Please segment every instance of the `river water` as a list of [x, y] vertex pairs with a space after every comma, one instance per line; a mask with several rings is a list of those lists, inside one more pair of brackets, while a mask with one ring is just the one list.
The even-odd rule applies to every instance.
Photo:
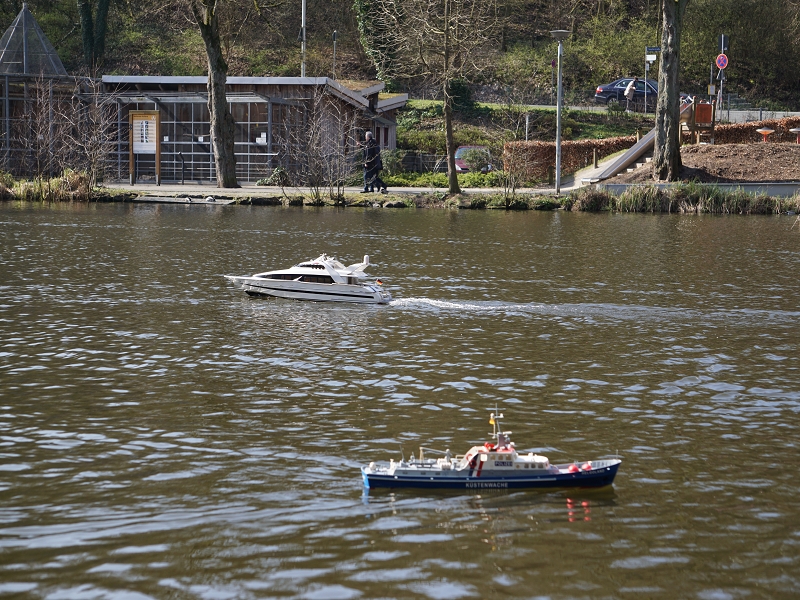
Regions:
[[[176, 206], [106, 204], [48, 205], [0, 203], [0, 597], [115, 599], [354, 598], [794, 598], [800, 594], [800, 524], [796, 460], [800, 419], [798, 232], [791, 217], [728, 217], [527, 212]], [[618, 456], [624, 461], [613, 487], [595, 491], [453, 492], [363, 490], [358, 465], [416, 453], [420, 445], [462, 452], [486, 439], [495, 406], [502, 411], [518, 450], [543, 453], [555, 463]], [[395, 300], [385, 307], [251, 299], [221, 277], [283, 267], [324, 252], [355, 263], [366, 253]]]

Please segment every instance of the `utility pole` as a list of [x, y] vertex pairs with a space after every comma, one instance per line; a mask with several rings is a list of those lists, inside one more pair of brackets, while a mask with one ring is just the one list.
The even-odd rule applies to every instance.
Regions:
[[305, 77], [305, 68], [306, 46], [306, 0], [302, 0], [301, 15], [301, 30], [300, 34], [301, 40], [301, 77]]

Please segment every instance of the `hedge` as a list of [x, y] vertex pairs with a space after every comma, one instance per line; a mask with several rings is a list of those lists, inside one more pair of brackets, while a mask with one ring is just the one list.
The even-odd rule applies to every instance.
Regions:
[[[546, 178], [548, 168], [555, 165], [555, 143], [551, 142], [531, 141], [519, 141], [505, 143], [503, 157], [505, 170], [511, 172], [525, 180], [540, 180]], [[596, 149], [598, 159], [632, 147], [637, 141], [636, 136], [631, 136], [571, 141], [562, 141], [561, 148], [561, 172], [575, 172], [592, 163]]]
[[756, 130], [762, 128], [774, 129], [774, 133], [769, 136], [768, 142], [795, 142], [797, 138], [796, 134], [789, 132], [790, 129], [800, 127], [800, 117], [786, 117], [779, 119], [772, 119], [753, 122], [719, 125], [715, 126], [714, 139], [715, 144], [737, 144], [762, 142], [763, 138]]

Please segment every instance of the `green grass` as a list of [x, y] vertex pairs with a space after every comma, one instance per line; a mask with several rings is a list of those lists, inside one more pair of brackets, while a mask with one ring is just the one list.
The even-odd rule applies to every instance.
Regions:
[[[429, 172], [423, 173], [401, 172], [391, 175], [383, 175], [382, 178], [389, 187], [422, 187], [448, 189], [447, 173], [433, 173]], [[486, 174], [478, 173], [467, 173], [458, 175], [459, 185], [463, 188], [497, 188], [502, 187], [501, 177], [502, 173], [494, 171]]]
[[[465, 145], [487, 145], [495, 156], [500, 156], [504, 142], [525, 139], [525, 120], [528, 115], [528, 126], [527, 139], [532, 140], [555, 141], [556, 113], [552, 108], [532, 108], [520, 105], [509, 105], [486, 103], [477, 103], [473, 109], [454, 113], [454, 134], [456, 146]], [[412, 150], [444, 155], [446, 147], [441, 101], [429, 100], [409, 100], [408, 105], [397, 113], [398, 148]], [[653, 115], [630, 114], [604, 110], [599, 111], [581, 110], [566, 110], [562, 115], [562, 140], [600, 139], [634, 134], [639, 130], [644, 133], [654, 126]]]

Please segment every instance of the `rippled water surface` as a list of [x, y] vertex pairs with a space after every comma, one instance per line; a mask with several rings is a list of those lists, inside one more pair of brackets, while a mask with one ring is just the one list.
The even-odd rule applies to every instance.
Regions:
[[[798, 231], [790, 217], [718, 217], [237, 207], [105, 205], [54, 206], [0, 203], [0, 595], [39, 598], [322, 598], [793, 598], [800, 594], [800, 525], [796, 461], [800, 418]], [[487, 439], [489, 410], [500, 408], [519, 450], [541, 452], [555, 463], [619, 455], [624, 461], [613, 487], [597, 491], [453, 493], [363, 491], [358, 465], [434, 446], [460, 452]], [[396, 299], [387, 307], [250, 299], [221, 277], [287, 266], [326, 251], [351, 264], [365, 255]]]

